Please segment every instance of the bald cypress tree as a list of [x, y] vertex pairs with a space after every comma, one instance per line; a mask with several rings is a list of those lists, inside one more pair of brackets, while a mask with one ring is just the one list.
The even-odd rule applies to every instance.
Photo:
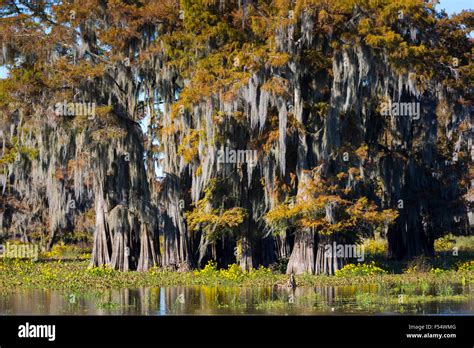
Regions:
[[[8, 67], [10, 75], [0, 83], [2, 130], [1, 224], [8, 235], [20, 230], [27, 239], [33, 229], [46, 230], [50, 246], [60, 234], [80, 224], [93, 234], [92, 266], [108, 264], [119, 270], [145, 270], [154, 264], [186, 270], [216, 259], [221, 266], [236, 262], [247, 269], [289, 258], [288, 273], [334, 273], [343, 261], [321, 252], [327, 243], [356, 243], [360, 236], [371, 235], [378, 230], [389, 239], [390, 256], [397, 258], [432, 254], [434, 239], [447, 232], [466, 233], [469, 229], [470, 152], [472, 44], [467, 35], [472, 29], [472, 13], [466, 12], [452, 18], [435, 12], [433, 5], [424, 1], [257, 1], [87, 1], [64, 2], [3, 2], [1, 6], [0, 39], [2, 46], [1, 64]], [[95, 107], [80, 113], [75, 106], [86, 104]], [[163, 178], [156, 178], [156, 168], [163, 172]]]

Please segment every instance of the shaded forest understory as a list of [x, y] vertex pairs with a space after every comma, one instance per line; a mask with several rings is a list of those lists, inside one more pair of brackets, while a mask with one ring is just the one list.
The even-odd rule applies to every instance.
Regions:
[[[155, 272], [181, 271], [186, 278], [213, 265], [247, 276], [260, 269], [263, 275], [271, 267], [272, 284], [279, 281], [278, 273], [336, 275], [349, 271], [358, 260], [357, 247], [363, 244], [367, 252], [378, 242], [384, 245], [383, 255], [358, 261], [376, 263], [391, 274], [416, 265], [434, 273], [451, 268], [453, 278], [465, 283], [464, 269], [472, 273], [472, 250], [460, 250], [451, 240], [471, 236], [474, 223], [474, 192], [472, 100], [473, 62], [473, 12], [463, 12], [452, 17], [436, 12], [431, 2], [419, 0], [317, 0], [273, 1], [163, 0], [117, 1], [89, 0], [40, 2], [6, 1], [0, 3], [0, 65], [8, 68], [8, 76], [0, 81], [0, 242], [39, 244], [46, 259], [62, 248], [90, 247], [90, 254], [84, 254], [91, 272], [107, 278], [108, 272], [124, 279], [140, 275], [116, 275], [116, 271]], [[52, 274], [50, 285], [60, 279]]]

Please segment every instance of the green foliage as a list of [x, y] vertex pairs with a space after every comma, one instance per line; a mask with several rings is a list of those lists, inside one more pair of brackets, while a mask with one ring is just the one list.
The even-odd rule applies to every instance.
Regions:
[[114, 274], [116, 271], [112, 268], [107, 265], [102, 265], [104, 266], [97, 267], [93, 267], [86, 269], [86, 273], [97, 277], [105, 277], [114, 275]]
[[433, 268], [432, 264], [432, 260], [422, 255], [420, 256], [414, 257], [408, 264], [407, 268], [404, 273], [410, 274], [411, 273], [428, 272]]
[[350, 264], [346, 265], [342, 268], [336, 271], [335, 275], [338, 277], [365, 276], [372, 276], [377, 275], [386, 274], [387, 272], [381, 268], [375, 265], [375, 262], [372, 262], [368, 264]]
[[[37, 289], [84, 290], [98, 290], [128, 288], [173, 286], [184, 285], [201, 285], [258, 286], [272, 286], [276, 284], [284, 285], [288, 281], [288, 276], [283, 274], [274, 274], [267, 268], [252, 269], [248, 272], [242, 272], [239, 267], [233, 266], [226, 269], [218, 269], [214, 261], [206, 270], [178, 273], [155, 267], [146, 272], [117, 272], [108, 267], [88, 268], [88, 261], [54, 261], [34, 262], [30, 260], [10, 259], [0, 259], [0, 292], [9, 292], [21, 289]], [[337, 277], [306, 275], [296, 276], [297, 286], [314, 286], [329, 285], [333, 286], [348, 285], [365, 285], [370, 284], [377, 286], [382, 284], [392, 288], [399, 294], [402, 289], [405, 294], [408, 288], [416, 288], [430, 286], [435, 286], [439, 287], [443, 284], [474, 284], [474, 273], [472, 269], [465, 271], [449, 271], [438, 274], [431, 273], [403, 274], [388, 274], [341, 276]], [[220, 276], [225, 275], [225, 280]]]
[[273, 273], [270, 269], [261, 266], [257, 269], [252, 269], [249, 271], [243, 271], [241, 267], [237, 264], [233, 264], [229, 265], [227, 269], [217, 269], [217, 263], [211, 259], [206, 266], [201, 270], [197, 270], [193, 272], [194, 276], [198, 279], [205, 280], [214, 279], [218, 279], [223, 282], [231, 282], [236, 283], [243, 282], [247, 279], [262, 279], [266, 278], [271, 277]]
[[[88, 231], [75, 231], [68, 233], [64, 233], [61, 235], [61, 239], [64, 243], [65, 245], [72, 244], [88, 245], [92, 245], [93, 241], [93, 235]], [[88, 219], [88, 221], [94, 221], [95, 215], [95, 211], [92, 209], [85, 213], [84, 219]], [[92, 214], [92, 216], [88, 215]]]
[[469, 252], [474, 252], [474, 235], [470, 235], [472, 236], [454, 236], [453, 238], [455, 246], [459, 248], [459, 250]]
[[460, 272], [474, 272], [474, 260], [469, 260], [471, 261], [467, 261], [458, 265], [458, 267], [457, 271]]
[[437, 275], [443, 273], [447, 271], [439, 268], [434, 268], [430, 270], [430, 272]]
[[451, 235], [446, 235], [444, 236], [439, 238], [435, 240], [434, 245], [435, 251], [438, 252], [451, 252], [455, 246], [453, 236]]
[[367, 239], [363, 241], [364, 252], [369, 255], [376, 256], [385, 256], [387, 252], [388, 248], [388, 243], [386, 239], [376, 238], [378, 239]]
[[0, 167], [10, 164], [20, 160], [24, 157], [31, 161], [38, 158], [39, 154], [39, 149], [24, 146], [20, 146], [18, 138], [14, 136], [11, 141], [10, 147], [6, 150], [2, 157], [0, 155]]
[[61, 242], [54, 245], [53, 246], [50, 251], [45, 252], [41, 253], [40, 257], [46, 259], [62, 260], [81, 259], [90, 259], [90, 253], [83, 248], [75, 245], [68, 245], [63, 243], [65, 242]]

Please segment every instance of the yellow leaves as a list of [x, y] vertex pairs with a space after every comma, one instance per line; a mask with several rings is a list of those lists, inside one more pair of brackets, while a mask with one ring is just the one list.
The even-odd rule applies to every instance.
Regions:
[[287, 64], [289, 60], [289, 55], [286, 53], [272, 53], [274, 54], [270, 54], [268, 59], [267, 62], [270, 66], [275, 67], [281, 67]]
[[289, 204], [281, 204], [272, 209], [265, 215], [265, 219], [268, 224], [272, 225], [284, 220], [289, 220], [294, 216], [295, 216], [298, 209], [293, 208], [293, 209], [289, 208]]
[[[105, 65], [101, 63], [97, 64], [93, 64], [87, 61], [80, 61], [74, 64], [68, 59], [63, 57], [56, 60], [48, 70], [45, 75], [44, 82], [51, 90], [55, 91], [55, 98], [62, 102], [65, 99], [71, 100], [72, 87], [81, 86], [87, 81], [92, 81], [96, 78], [103, 76], [105, 69]], [[65, 86], [69, 86], [69, 89], [65, 90]]]
[[7, 145], [5, 142], [5, 149], [4, 153], [0, 155], [0, 168], [9, 164], [13, 163], [20, 158], [25, 157], [31, 160], [36, 159], [39, 155], [39, 149], [33, 147], [21, 146], [19, 142], [17, 137], [12, 137], [11, 144]]
[[364, 18], [359, 21], [357, 28], [357, 33], [365, 42], [368, 46], [378, 50], [381, 50], [388, 55], [390, 61], [395, 69], [401, 72], [407, 70], [406, 66], [410, 66], [412, 71], [421, 70], [434, 52], [422, 44], [420, 45], [413, 44], [414, 41], [402, 36], [402, 27], [415, 29], [419, 32], [423, 32], [428, 27], [433, 26], [435, 19], [428, 5], [423, 0], [411, 0], [403, 1], [396, 0], [392, 1], [380, 1], [379, 4], [372, 3], [373, 8], [371, 10], [374, 15], [369, 18]]
[[338, 202], [336, 203], [344, 204], [344, 200], [339, 197], [331, 195], [326, 196], [319, 196], [315, 198], [306, 199], [301, 196], [297, 203], [294, 203], [294, 199], [291, 199], [282, 204], [277, 206], [269, 211], [264, 217], [267, 223], [277, 229], [292, 225], [303, 228], [317, 228], [321, 229], [328, 225], [324, 215], [326, 204]]
[[339, 172], [341, 173], [338, 173], [336, 177], [337, 177], [337, 179], [341, 181], [347, 178], [347, 174], [343, 172]]
[[207, 205], [198, 203], [195, 209], [189, 213], [186, 217], [189, 228], [193, 231], [196, 231], [200, 229], [206, 229], [209, 235], [238, 228], [243, 222], [247, 215], [247, 211], [243, 208], [239, 207], [235, 207], [221, 212], [217, 209], [209, 209]]
[[45, 87], [45, 82], [46, 78], [43, 73], [43, 72], [35, 68], [11, 68], [9, 71], [9, 76], [4, 79], [0, 79], [0, 108], [15, 108], [21, 106], [25, 107], [25, 101], [30, 100], [42, 91]]
[[360, 173], [360, 172], [359, 168], [354, 167], [350, 167], [348, 173], [354, 176], [361, 174]]
[[327, 11], [323, 9], [324, 10], [319, 11], [318, 16], [318, 21], [322, 23], [326, 23], [328, 21], [329, 17], [329, 15]]
[[180, 131], [179, 126], [178, 129], [174, 123], [172, 123], [162, 127], [160, 130], [160, 134], [162, 137], [166, 137], [171, 136], [177, 132], [178, 131]]
[[428, 18], [428, 11], [425, 10], [427, 6], [426, 2], [422, 0], [388, 0], [390, 1], [385, 1], [376, 9], [377, 13], [376, 20], [378, 25], [395, 25], [401, 22], [408, 21], [417, 21], [423, 18]]
[[279, 137], [279, 131], [277, 128], [276, 130], [268, 131], [265, 136], [266, 136], [266, 140], [263, 145], [263, 150], [267, 153], [269, 153], [273, 147], [278, 141]]
[[370, 203], [366, 197], [362, 197], [357, 200], [355, 204], [348, 208], [348, 212], [352, 217], [373, 225], [389, 224], [393, 223], [398, 216], [398, 212], [394, 210], [388, 209], [381, 211], [382, 212], [377, 211], [377, 207], [374, 203]]
[[288, 82], [287, 80], [277, 76], [273, 76], [273, 77], [264, 83], [261, 88], [266, 91], [267, 91], [273, 94], [271, 95], [278, 96], [283, 96], [288, 94]]
[[388, 243], [387, 239], [379, 238], [381, 237], [376, 237], [375, 239], [371, 238], [368, 238], [363, 241], [363, 247], [367, 255], [385, 255], [388, 249]]
[[244, 208], [236, 207], [225, 211], [222, 215], [220, 220], [220, 224], [230, 229], [235, 228], [241, 225], [247, 215], [247, 211]]
[[222, 99], [230, 102], [235, 98], [239, 89], [247, 84], [251, 75], [247, 69], [248, 55], [235, 55], [231, 60], [232, 52], [232, 45], [222, 47], [220, 52], [213, 54], [208, 54], [202, 58], [193, 66], [191, 71], [183, 70], [185, 76], [189, 73], [191, 79], [180, 94], [180, 98], [182, 102], [190, 106], [199, 102], [199, 101], [216, 94], [220, 93]]
[[408, 52], [410, 56], [412, 56], [416, 58], [423, 57], [428, 52], [426, 46], [423, 44], [421, 44], [417, 46], [416, 45], [412, 45], [408, 48]]
[[117, 27], [113, 27], [102, 33], [99, 37], [102, 42], [114, 48], [114, 52], [112, 53], [117, 53], [123, 51], [127, 46], [130, 40], [134, 39], [139, 37], [136, 31], [129, 27], [123, 27], [119, 28]]
[[173, 120], [177, 117], [184, 115], [185, 113], [189, 111], [189, 109], [185, 103], [184, 100], [188, 99], [186, 94], [186, 96], [182, 97], [180, 101], [181, 102], [174, 103], [171, 107], [171, 111], [170, 116], [171, 120]]
[[396, 50], [400, 45], [403, 41], [403, 38], [399, 34], [392, 30], [386, 27], [383, 27], [378, 30], [380, 34], [369, 34], [366, 36], [365, 41], [368, 45], [374, 48], [385, 48], [391, 50]]
[[363, 36], [365, 36], [369, 34], [372, 28], [372, 24], [370, 19], [368, 18], [364, 18], [360, 20], [358, 24], [358, 33]]
[[244, 221], [248, 213], [246, 209], [239, 207], [235, 207], [228, 209], [223, 207], [217, 208], [212, 207], [211, 202], [215, 202], [218, 198], [225, 194], [222, 187], [217, 179], [211, 179], [210, 181], [204, 190], [205, 197], [194, 204], [194, 209], [185, 216], [189, 227], [191, 231], [203, 230], [209, 238], [217, 238], [222, 233], [226, 231], [235, 231]]
[[365, 209], [369, 208], [370, 210], [370, 207], [367, 207], [368, 203], [368, 199], [365, 197], [361, 197], [363, 198], [358, 199], [352, 206], [347, 209], [348, 213], [354, 216], [361, 216]]
[[[270, 210], [264, 217], [265, 220], [275, 231], [280, 232], [292, 227], [298, 229], [312, 229], [322, 235], [330, 235], [334, 233], [356, 233], [359, 229], [368, 227], [375, 228], [381, 225], [390, 224], [394, 222], [398, 215], [397, 211], [391, 210], [378, 211], [376, 204], [370, 202], [366, 197], [362, 197], [354, 201], [344, 197], [345, 191], [338, 188], [339, 185], [331, 185], [316, 176], [301, 187], [295, 203], [293, 198], [286, 201]], [[338, 179], [344, 179], [347, 174], [339, 172]], [[332, 211], [332, 218], [329, 218], [328, 211]], [[331, 221], [333, 217], [336, 221]]]
[[398, 211], [391, 209], [386, 209], [382, 211], [382, 216], [381, 214], [380, 218], [383, 218], [384, 222], [385, 223], [389, 225], [394, 223], [396, 219], [397, 219], [399, 215]]
[[197, 169], [196, 170], [196, 176], [198, 177], [202, 175], [202, 165], [199, 165]]
[[361, 145], [355, 152], [358, 157], [362, 160], [364, 160], [368, 158], [368, 145], [366, 144], [362, 145]]
[[178, 155], [183, 156], [186, 163], [190, 163], [198, 154], [198, 148], [200, 136], [204, 134], [202, 130], [198, 130], [192, 129], [182, 140], [182, 141], [178, 148]]
[[106, 117], [106, 116], [110, 115], [111, 112], [112, 114], [113, 108], [114, 107], [107, 105], [103, 106], [97, 106], [96, 109], [96, 116], [98, 116], [100, 118]]
[[218, 217], [216, 214], [208, 213], [202, 211], [198, 211], [194, 210], [189, 214], [187, 216], [187, 220], [190, 230], [195, 231], [196, 231], [203, 227], [200, 225], [206, 225], [210, 224], [212, 225], [216, 225], [218, 221]]
[[324, 119], [326, 116], [329, 106], [329, 104], [325, 102], [319, 102], [315, 104], [314, 104], [312, 108], [314, 112], [319, 118]]
[[412, 60], [414, 59], [418, 59], [423, 58], [426, 53], [427, 53], [426, 48], [424, 45], [416, 46], [410, 46], [409, 44], [405, 42], [401, 42], [396, 49], [391, 52], [390, 56], [392, 60], [397, 59], [398, 61], [410, 59]]

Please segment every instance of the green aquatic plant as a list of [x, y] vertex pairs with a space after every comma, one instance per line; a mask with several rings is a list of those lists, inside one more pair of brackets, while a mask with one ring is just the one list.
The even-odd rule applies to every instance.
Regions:
[[[107, 267], [88, 268], [88, 261], [49, 261], [41, 260], [34, 263], [30, 260], [12, 259], [0, 259], [0, 293], [6, 293], [20, 289], [58, 289], [74, 291], [95, 290], [164, 286], [193, 285], [252, 287], [273, 286], [277, 284], [284, 285], [289, 280], [287, 275], [273, 273], [268, 269], [263, 267], [244, 272], [231, 265], [225, 269], [219, 269], [212, 263], [204, 270], [189, 272], [175, 272], [162, 268], [156, 267], [147, 272], [119, 272]], [[430, 293], [428, 289], [434, 286], [445, 283], [456, 285], [472, 286], [474, 282], [474, 272], [469, 270], [461, 271], [450, 270], [439, 274], [430, 273], [396, 274], [382, 274], [362, 275], [351, 272], [349, 276], [319, 276], [306, 274], [295, 277], [298, 287], [328, 285], [332, 286], [351, 285], [375, 285], [389, 289], [394, 289], [392, 293], [400, 293], [403, 286], [405, 294], [409, 292], [407, 287], [422, 288], [417, 293]]]
[[468, 261], [461, 263], [457, 266], [457, 271], [460, 272], [474, 272], [474, 260], [469, 260], [471, 261]]
[[387, 272], [383, 269], [377, 266], [373, 260], [370, 264], [349, 264], [345, 266], [341, 269], [336, 271], [335, 275], [338, 277], [363, 276], [370, 276], [375, 275], [386, 274]]
[[238, 283], [247, 280], [255, 280], [257, 281], [266, 278], [274, 276], [273, 272], [268, 268], [261, 266], [257, 269], [251, 269], [248, 271], [243, 271], [239, 265], [235, 264], [231, 264], [225, 269], [217, 269], [217, 264], [214, 260], [210, 260], [203, 269], [193, 271], [194, 278], [201, 281], [218, 280], [224, 282], [234, 282]]
[[455, 241], [454, 236], [450, 235], [446, 235], [444, 236], [439, 238], [435, 240], [434, 245], [435, 251], [440, 252], [448, 252], [452, 251], [455, 245]]
[[85, 272], [90, 275], [96, 276], [100, 277], [113, 275], [115, 272], [115, 270], [109, 266], [107, 265], [102, 265], [104, 266], [94, 267], [87, 268]]

